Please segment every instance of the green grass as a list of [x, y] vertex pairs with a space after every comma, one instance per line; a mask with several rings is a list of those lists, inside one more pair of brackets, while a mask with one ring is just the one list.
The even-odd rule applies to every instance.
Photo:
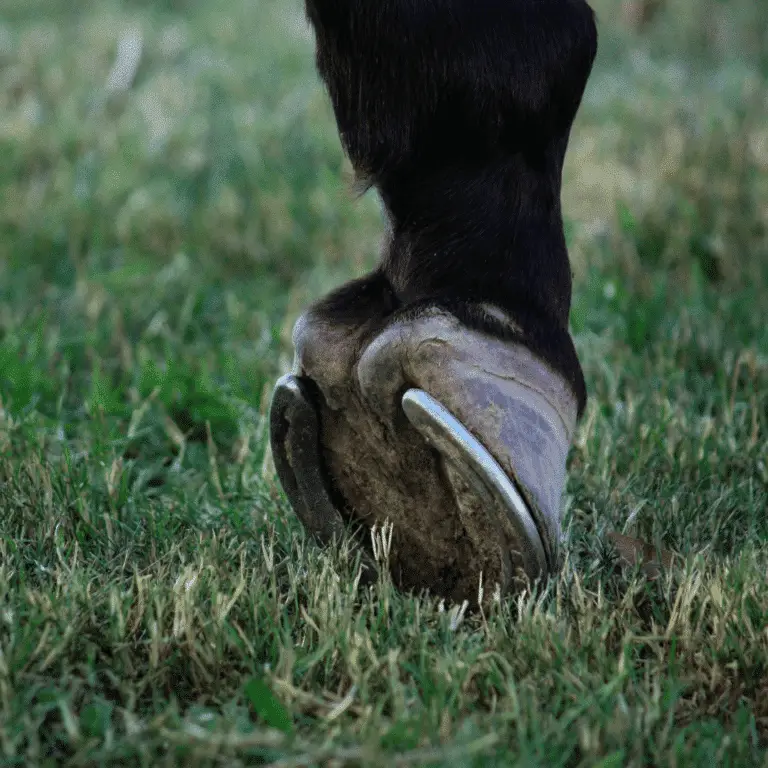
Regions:
[[[752, 2], [713, 4], [729, 20], [721, 46], [703, 47], [711, 17], [688, 0], [677, 0], [645, 38], [615, 27], [611, 3], [600, 1], [602, 53], [573, 136], [563, 195], [576, 282], [572, 324], [592, 396], [571, 454], [566, 509], [567, 563], [546, 590], [494, 605], [485, 616], [460, 615], [457, 607], [397, 594], [386, 580], [364, 590], [349, 554], [321, 552], [307, 540], [277, 488], [266, 454], [266, 413], [272, 382], [289, 365], [291, 323], [308, 301], [373, 263], [381, 228], [376, 203], [354, 200], [327, 103], [312, 68], [312, 47], [297, 2], [54, 2], [6, 0], [0, 33], [0, 765], [486, 765], [768, 765], [768, 132], [764, 72]], [[655, 580], [622, 563], [606, 537], [616, 530], [681, 554], [681, 563]], [[144, 56], [131, 91], [106, 99], [103, 90], [121, 32], [138, 24], [144, 33]]]

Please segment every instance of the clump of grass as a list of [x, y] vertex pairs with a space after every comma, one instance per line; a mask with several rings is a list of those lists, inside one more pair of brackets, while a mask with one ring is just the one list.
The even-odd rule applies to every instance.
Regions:
[[[702, 551], [706, 535], [682, 534], [695, 547], [687, 566], [653, 583], [635, 571], [622, 570], [596, 530], [584, 520], [601, 501], [576, 492], [570, 560], [546, 591], [493, 605], [481, 616], [462, 617], [428, 599], [396, 595], [387, 579], [367, 590], [359, 586], [355, 561], [312, 548], [265, 494], [229, 499], [202, 517], [198, 501], [161, 497], [111, 510], [108, 497], [90, 485], [82, 460], [49, 466], [28, 458], [3, 485], [4, 531], [0, 583], [3, 605], [4, 690], [12, 695], [4, 711], [3, 749], [28, 761], [115, 758], [147, 762], [160, 757], [214, 764], [253, 759], [299, 764], [334, 759], [380, 764], [444, 764], [453, 758], [502, 765], [514, 756], [565, 765], [620, 754], [628, 761], [757, 760], [766, 724], [765, 633], [768, 593], [759, 575], [767, 563], [753, 547], [725, 559]], [[692, 503], [683, 498], [663, 519], [686, 514]], [[646, 521], [660, 532], [669, 524], [646, 515]]]
[[[761, 6], [748, 0], [700, 0], [694, 3], [689, 0], [624, 0], [622, 9], [626, 26], [616, 31], [622, 40], [651, 51], [657, 57], [677, 60], [694, 67], [718, 66], [736, 59], [743, 65], [766, 74], [768, 70], [768, 21]], [[615, 29], [614, 22], [618, 14], [617, 4], [603, 0], [594, 0], [591, 4], [596, 10], [609, 36]]]
[[729, 287], [764, 281], [768, 257], [768, 220], [767, 216], [768, 190], [764, 182], [764, 170], [768, 163], [762, 136], [766, 119], [758, 107], [747, 104], [710, 128], [702, 127], [700, 118], [691, 115], [665, 134], [665, 146], [659, 155], [663, 170], [654, 202], [637, 216], [624, 204], [619, 207], [619, 223], [627, 242], [633, 249], [638, 269], [653, 275], [660, 271], [687, 285], [699, 278]]

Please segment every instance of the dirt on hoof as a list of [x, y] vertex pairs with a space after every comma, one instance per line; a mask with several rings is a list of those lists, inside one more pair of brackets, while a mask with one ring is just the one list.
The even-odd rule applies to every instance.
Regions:
[[556, 566], [559, 531], [559, 502], [565, 479], [565, 461], [575, 422], [575, 400], [565, 385], [523, 347], [463, 328], [453, 316], [431, 311], [419, 318], [392, 324], [373, 338], [362, 338], [362, 329], [303, 318], [297, 325], [295, 374], [309, 378], [317, 385], [322, 455], [335, 506], [345, 520], [362, 528], [361, 544], [370, 550], [369, 530], [389, 522], [394, 527], [388, 561], [394, 583], [403, 590], [427, 591], [451, 600], [477, 602], [480, 581], [487, 599], [499, 588], [503, 595], [525, 584], [521, 547], [527, 547], [510, 516], [469, 486], [463, 475], [415, 429], [399, 405], [405, 387], [418, 387], [437, 399], [483, 445], [520, 492], [535, 524], [534, 533], [550, 571]]
[[389, 521], [393, 527], [392, 544], [388, 558], [391, 575], [396, 586], [404, 590], [427, 591], [454, 601], [476, 602], [480, 580], [492, 591], [497, 582], [505, 593], [511, 579], [509, 557], [502, 551], [498, 531], [484, 530], [471, 522], [487, 518], [471, 505], [478, 502], [458, 474], [447, 467], [440, 456], [407, 422], [392, 429], [381, 423], [358, 395], [351, 393], [343, 410], [332, 410], [326, 406], [321, 407], [322, 439], [326, 464], [337, 496], [343, 499], [342, 516], [369, 529]]

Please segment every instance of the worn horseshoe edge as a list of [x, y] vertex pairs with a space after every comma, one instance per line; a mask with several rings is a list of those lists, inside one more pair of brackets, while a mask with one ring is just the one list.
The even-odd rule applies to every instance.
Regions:
[[280, 483], [294, 511], [305, 526], [322, 544], [330, 544], [335, 537], [341, 537], [344, 530], [344, 521], [332, 501], [327, 487], [320, 446], [320, 428], [317, 408], [309, 384], [293, 374], [286, 374], [276, 382], [270, 408], [270, 443], [274, 463]]
[[[329, 493], [320, 444], [320, 428], [317, 404], [309, 384], [293, 374], [286, 374], [276, 382], [270, 409], [270, 441], [273, 458], [279, 481], [292, 508], [304, 526], [324, 546], [340, 540], [344, 534], [345, 524]], [[526, 574], [533, 579], [548, 572], [544, 547], [533, 517], [520, 494], [491, 454], [445, 407], [423, 390], [412, 388], [402, 396], [402, 407], [408, 421], [437, 452], [456, 469], [486, 503], [495, 511], [504, 515], [513, 527]], [[372, 570], [376, 569], [375, 561], [363, 550], [363, 564]]]

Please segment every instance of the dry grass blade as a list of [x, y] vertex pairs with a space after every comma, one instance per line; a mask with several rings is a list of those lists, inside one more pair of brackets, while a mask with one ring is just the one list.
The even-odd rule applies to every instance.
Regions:
[[143, 36], [140, 29], [136, 28], [128, 31], [121, 35], [118, 45], [116, 58], [107, 80], [106, 88], [108, 92], [115, 93], [129, 90], [133, 84], [141, 62], [143, 50]]

